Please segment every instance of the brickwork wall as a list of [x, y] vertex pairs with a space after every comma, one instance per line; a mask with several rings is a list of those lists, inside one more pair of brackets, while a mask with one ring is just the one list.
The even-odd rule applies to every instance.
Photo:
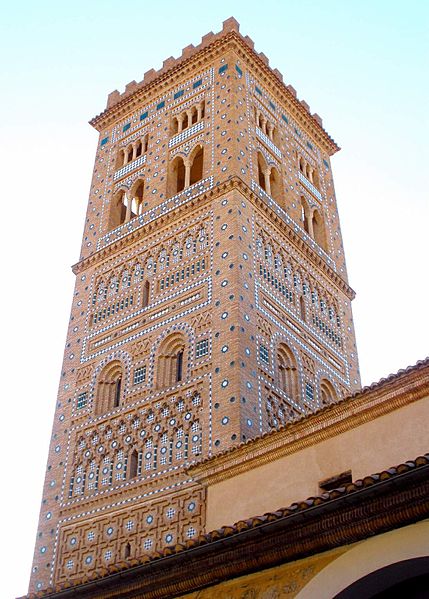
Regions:
[[[226, 31], [223, 45], [217, 41], [167, 75], [131, 106], [118, 102], [96, 122], [100, 133], [79, 262], [75, 267], [76, 281], [50, 449], [31, 582], [31, 591], [69, 580], [76, 581], [115, 561], [147, 552], [200, 533], [205, 527], [204, 490], [186, 476], [186, 465], [308, 413], [360, 386], [347, 278], [329, 157], [332, 150], [318, 120], [287, 105], [284, 85], [271, 82], [247, 41], [247, 49]], [[324, 244], [303, 220], [302, 197], [307, 211], [323, 218]], [[284, 351], [291, 364], [279, 365], [279, 351]], [[272, 178], [270, 190], [257, 161]], [[295, 387], [286, 387], [286, 377], [293, 377]]]

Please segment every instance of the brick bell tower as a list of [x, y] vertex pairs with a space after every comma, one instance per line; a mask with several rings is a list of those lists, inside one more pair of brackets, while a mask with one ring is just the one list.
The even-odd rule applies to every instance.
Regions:
[[149, 70], [141, 83], [130, 82], [123, 93], [111, 92], [106, 109], [90, 123], [100, 133], [79, 262], [73, 267], [76, 282], [48, 463], [30, 586], [30, 592], [89, 579], [117, 562], [137, 558], [205, 531], [205, 490], [187, 474], [186, 466], [301, 417], [358, 389], [360, 384], [351, 306], [354, 293], [348, 284], [330, 158], [339, 148], [322, 127], [322, 121], [269, 64], [265, 55], [255, 52], [252, 40], [240, 34], [237, 21], [227, 19], [220, 33], [203, 36], [200, 46], [187, 46], [178, 59], [168, 58], [159, 71]]

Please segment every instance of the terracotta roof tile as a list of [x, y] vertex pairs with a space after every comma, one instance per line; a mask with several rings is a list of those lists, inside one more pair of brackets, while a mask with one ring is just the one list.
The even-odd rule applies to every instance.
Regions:
[[378, 381], [364, 387], [332, 404], [326, 406], [312, 413], [296, 417], [291, 421], [277, 428], [229, 447], [223, 451], [214, 454], [209, 457], [204, 458], [197, 462], [194, 462], [190, 468], [215, 460], [221, 456], [226, 455], [235, 451], [239, 448], [258, 442], [261, 438], [265, 438], [269, 436], [275, 435], [280, 431], [284, 430], [302, 421], [310, 418], [317, 414], [331, 410], [340, 404], [344, 403], [361, 396], [374, 391], [380, 389], [384, 386], [402, 378], [403, 376], [429, 367], [429, 356], [406, 368], [382, 378]]
[[99, 569], [94, 573], [72, 583], [69, 581], [41, 591], [27, 595], [27, 599], [33, 599], [50, 596], [51, 593], [77, 586], [91, 580], [100, 579], [108, 575], [126, 570], [132, 567], [148, 563], [200, 546], [255, 528], [269, 522], [273, 522], [297, 513], [305, 511], [315, 506], [327, 503], [345, 495], [349, 495], [389, 479], [395, 478], [412, 470], [429, 465], [429, 452], [417, 458], [360, 479], [354, 482], [292, 504], [290, 506], [247, 519], [239, 521], [232, 525], [224, 526], [209, 533], [200, 534], [198, 538], [189, 540], [175, 545], [166, 547], [161, 550], [137, 559], [125, 560], [109, 566]]

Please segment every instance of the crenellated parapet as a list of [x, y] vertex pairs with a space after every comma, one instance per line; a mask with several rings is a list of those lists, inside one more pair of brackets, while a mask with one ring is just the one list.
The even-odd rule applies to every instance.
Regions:
[[223, 24], [222, 30], [217, 33], [210, 32], [201, 38], [201, 43], [196, 46], [191, 44], [182, 49], [182, 53], [178, 58], [170, 57], [164, 60], [162, 67], [158, 70], [152, 69], [148, 70], [140, 82], [132, 81], [125, 86], [125, 90], [121, 94], [117, 89], [109, 94], [106, 109], [91, 120], [90, 124], [100, 131], [108, 126], [115, 120], [132, 110], [156, 89], [158, 93], [162, 90], [174, 84], [174, 80], [181, 77], [196, 65], [200, 66], [208, 59], [225, 50], [225, 45], [232, 44], [244, 55], [249, 54], [262, 71], [263, 79], [276, 86], [284, 98], [286, 104], [290, 105], [291, 110], [304, 126], [317, 132], [317, 137], [321, 137], [330, 156], [340, 149], [323, 127], [322, 119], [317, 113], [311, 114], [310, 107], [306, 101], [298, 99], [296, 90], [290, 85], [285, 85], [282, 75], [278, 69], [270, 67], [268, 58], [264, 53], [255, 51], [253, 41], [248, 35], [244, 36], [239, 33], [240, 24], [231, 16]]

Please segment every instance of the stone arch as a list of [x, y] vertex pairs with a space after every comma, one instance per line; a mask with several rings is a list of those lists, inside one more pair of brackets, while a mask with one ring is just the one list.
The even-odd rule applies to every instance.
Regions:
[[93, 290], [92, 298], [91, 302], [93, 306], [94, 305], [106, 299], [107, 293], [107, 285], [104, 279], [104, 276], [98, 276], [95, 280], [92, 288]]
[[134, 145], [135, 151], [134, 149], [134, 154], [135, 158], [137, 158], [145, 154], [147, 150], [148, 142], [148, 135], [146, 134], [136, 141]]
[[110, 274], [107, 285], [108, 295], [112, 296], [116, 295], [119, 290], [120, 280], [119, 276], [117, 272], [118, 271], [114, 271]]
[[161, 246], [157, 256], [158, 271], [160, 272], [165, 269], [169, 267], [170, 261], [170, 257], [169, 250], [166, 246]]

